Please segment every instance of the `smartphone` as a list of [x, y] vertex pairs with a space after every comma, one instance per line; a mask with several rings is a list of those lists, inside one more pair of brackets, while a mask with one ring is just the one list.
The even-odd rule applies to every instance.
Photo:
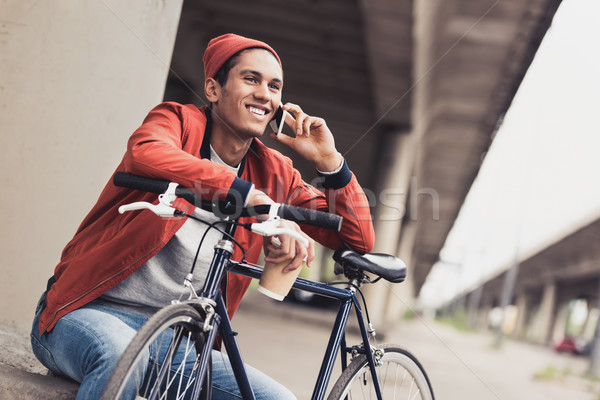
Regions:
[[287, 111], [283, 110], [281, 105], [280, 105], [273, 118], [270, 122], [270, 125], [273, 130], [273, 131], [277, 132], [277, 135], [281, 134], [283, 129], [283, 127], [285, 124], [285, 119], [288, 113]]

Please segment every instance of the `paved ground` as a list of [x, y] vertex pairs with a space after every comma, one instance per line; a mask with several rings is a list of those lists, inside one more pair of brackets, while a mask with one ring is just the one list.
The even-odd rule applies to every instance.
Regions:
[[0, 326], [0, 400], [66, 400], [75, 398], [78, 385], [71, 381], [48, 374], [48, 370], [40, 364], [31, 351], [31, 346], [29, 342], [29, 335], [7, 326]]
[[[486, 400], [596, 400], [600, 399], [600, 385], [581, 378], [588, 365], [587, 360], [579, 357], [557, 354], [551, 350], [535, 345], [506, 341], [500, 350], [493, 349], [493, 336], [485, 334], [465, 333], [432, 321], [414, 321], [404, 323], [385, 338], [385, 342], [400, 344], [415, 354], [423, 364], [431, 379], [437, 399]], [[333, 313], [287, 303], [279, 304], [257, 293], [252, 293], [246, 298], [233, 322], [234, 327], [239, 333], [239, 342], [246, 361], [271, 375], [294, 391], [299, 399], [309, 399], [333, 321]], [[551, 368], [558, 372], [558, 376], [549, 380], [536, 379], [535, 375]]]

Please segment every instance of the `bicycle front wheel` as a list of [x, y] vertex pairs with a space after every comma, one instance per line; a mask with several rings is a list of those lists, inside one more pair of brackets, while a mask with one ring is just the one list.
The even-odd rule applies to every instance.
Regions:
[[201, 328], [205, 318], [193, 307], [186, 304], [175, 304], [164, 308], [151, 317], [141, 328], [123, 354], [104, 389], [101, 400], [130, 399], [180, 399], [197, 398], [202, 389], [201, 399], [210, 399], [210, 384], [201, 389], [201, 382], [210, 381], [210, 368], [205, 368], [207, 372], [204, 377], [198, 376], [201, 370], [200, 357], [205, 341], [206, 335]]
[[[382, 393], [382, 399], [434, 400], [434, 395], [429, 380], [424, 369], [415, 357], [407, 351], [395, 345], [388, 344], [378, 347], [384, 350], [384, 354], [376, 368], [377, 377]], [[349, 399], [373, 399], [377, 398], [370, 369], [366, 355], [362, 354], [356, 357], [343, 372], [335, 384], [329, 395], [328, 400]]]

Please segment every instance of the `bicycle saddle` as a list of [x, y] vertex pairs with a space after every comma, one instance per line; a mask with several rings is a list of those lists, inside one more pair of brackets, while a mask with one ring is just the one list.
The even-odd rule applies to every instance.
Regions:
[[336, 250], [332, 258], [344, 267], [349, 267], [357, 270], [369, 272], [381, 277], [384, 279], [393, 283], [399, 283], [404, 281], [406, 276], [406, 265], [402, 260], [392, 255], [379, 253], [368, 253], [363, 255], [346, 248]]

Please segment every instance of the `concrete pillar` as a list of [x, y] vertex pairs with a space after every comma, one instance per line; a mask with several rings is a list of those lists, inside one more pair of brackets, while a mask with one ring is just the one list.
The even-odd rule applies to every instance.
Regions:
[[481, 307], [479, 315], [479, 326], [488, 329], [490, 328], [489, 317], [490, 313], [492, 309], [491, 305], [487, 302], [485, 305]]
[[[378, 172], [377, 193], [367, 193], [371, 200], [376, 202], [374, 217], [374, 225], [376, 238], [374, 252], [386, 253], [396, 255], [400, 238], [411, 171], [411, 166], [413, 162], [411, 136], [402, 130], [390, 130], [381, 134], [382, 145], [380, 151], [382, 163]], [[408, 284], [395, 285], [381, 283], [371, 286], [365, 286], [363, 290], [367, 299], [370, 313], [374, 321], [385, 321], [386, 310], [390, 301], [394, 304], [395, 313], [400, 313], [399, 308], [403, 308], [402, 304], [398, 305], [398, 290], [403, 290]], [[386, 322], [379, 329], [385, 329]]]
[[483, 285], [481, 298], [479, 301], [479, 305], [476, 311], [475, 321], [475, 329], [479, 330], [486, 329], [487, 320], [487, 316], [486, 312], [487, 304], [485, 294], [485, 289], [486, 291], [485, 285]]
[[551, 325], [555, 308], [556, 296], [556, 284], [553, 282], [549, 282], [544, 287], [543, 293], [536, 320], [535, 326], [532, 327], [531, 338], [532, 339], [541, 343], [547, 343], [550, 338], [551, 329]]
[[525, 335], [528, 316], [529, 310], [529, 302], [526, 293], [522, 292], [516, 296], [516, 305], [518, 312], [517, 320], [515, 329], [514, 336], [518, 338], [523, 338]]
[[588, 372], [592, 377], [598, 377], [600, 368], [600, 318], [598, 318], [598, 309], [594, 307], [595, 318], [596, 322], [594, 326], [594, 330], [592, 340], [592, 350], [590, 356], [590, 362]]
[[415, 304], [414, 303], [415, 296], [411, 270], [411, 258], [417, 224], [413, 221], [409, 221], [402, 227], [402, 237], [398, 251], [397, 256], [405, 262], [407, 266], [407, 276], [404, 282], [398, 284], [386, 283], [388, 287], [388, 296], [385, 317], [385, 326], [392, 327], [400, 320], [406, 311], [414, 311]]
[[550, 343], [554, 343], [564, 338], [568, 321], [570, 314], [569, 305], [569, 301], [564, 302], [557, 306], [557, 310], [553, 315], [549, 328], [547, 342]]
[[588, 304], [588, 314], [582, 332], [582, 337], [589, 341], [593, 341], [595, 336], [596, 329], [600, 314], [600, 310], [592, 305]]
[[469, 296], [468, 307], [468, 327], [471, 329], [477, 329], [478, 325], [478, 314], [480, 306], [482, 296], [483, 292], [483, 284], [475, 289]]
[[588, 374], [594, 377], [598, 377], [600, 369], [600, 279], [598, 282], [596, 302], [595, 308], [588, 304], [589, 311], [588, 318], [586, 325], [590, 324], [593, 328], [592, 350], [590, 356], [590, 362]]
[[57, 1], [7, 0], [2, 2], [0, 50], [0, 127], [2, 134], [0, 165], [4, 193], [1, 197], [2, 222], [0, 300], [0, 319], [24, 332], [29, 330], [35, 304], [60, 257], [61, 251], [93, 204], [124, 153], [127, 138], [142, 121], [147, 112], [162, 99], [180, 14], [182, 1], [141, 0], [121, 1], [115, 0]]
[[511, 300], [513, 296], [514, 288], [515, 284], [518, 274], [519, 269], [519, 265], [516, 261], [506, 272], [504, 279], [500, 303], [500, 306], [502, 310], [502, 316], [503, 322], [498, 328], [496, 334], [496, 347], [500, 347], [502, 343], [505, 334], [504, 330], [504, 326], [506, 321], [506, 317], [507, 307], [511, 304]]

